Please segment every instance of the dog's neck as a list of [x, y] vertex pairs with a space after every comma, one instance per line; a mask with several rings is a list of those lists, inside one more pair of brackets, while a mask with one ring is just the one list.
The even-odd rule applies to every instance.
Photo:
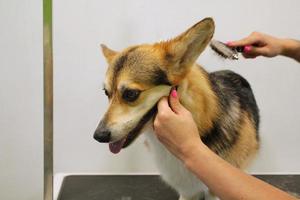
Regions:
[[199, 134], [202, 135], [213, 126], [213, 121], [217, 116], [219, 108], [217, 99], [215, 93], [212, 88], [208, 73], [202, 68], [196, 64], [195, 64], [188, 73], [178, 86], [178, 91], [180, 98], [181, 103], [191, 112], [199, 130]]

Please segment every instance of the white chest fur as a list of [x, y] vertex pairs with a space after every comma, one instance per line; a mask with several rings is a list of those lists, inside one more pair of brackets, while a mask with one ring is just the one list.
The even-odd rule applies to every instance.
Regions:
[[152, 130], [148, 130], [145, 134], [150, 146], [150, 150], [154, 157], [157, 167], [161, 174], [162, 179], [175, 189], [179, 194], [185, 197], [191, 197], [200, 192], [207, 189], [205, 185], [193, 174], [185, 168], [184, 164], [169, 152], [158, 140]]

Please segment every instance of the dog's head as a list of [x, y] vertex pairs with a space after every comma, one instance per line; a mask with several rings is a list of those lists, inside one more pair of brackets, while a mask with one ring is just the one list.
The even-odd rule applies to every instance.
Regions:
[[118, 153], [121, 149], [130, 145], [139, 134], [145, 125], [154, 115], [156, 111], [156, 105], [159, 99], [163, 96], [167, 96], [172, 86], [179, 85], [181, 81], [189, 71], [191, 67], [212, 38], [214, 31], [214, 23], [211, 18], [207, 18], [199, 22], [183, 33], [171, 40], [150, 45], [147, 44], [130, 47], [120, 52], [114, 51], [102, 44], [101, 47], [108, 64], [104, 86], [105, 93], [109, 100], [109, 107], [103, 118], [100, 122], [94, 134], [94, 138], [100, 142], [109, 143], [111, 152]]

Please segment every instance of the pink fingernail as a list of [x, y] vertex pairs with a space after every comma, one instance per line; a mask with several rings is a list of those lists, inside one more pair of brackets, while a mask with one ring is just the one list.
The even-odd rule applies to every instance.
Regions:
[[232, 43], [234, 42], [229, 41], [227, 42], [226, 43], [227, 46], [232, 46]]
[[252, 47], [248, 45], [244, 47], [244, 51], [245, 53], [249, 53], [251, 51]]
[[177, 92], [174, 88], [171, 93], [171, 94], [173, 98], [177, 98], [178, 94], [177, 96]]

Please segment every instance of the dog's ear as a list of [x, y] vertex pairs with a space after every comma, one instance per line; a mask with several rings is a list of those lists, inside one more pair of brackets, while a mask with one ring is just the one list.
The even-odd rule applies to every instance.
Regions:
[[105, 45], [103, 44], [102, 44], [100, 45], [102, 50], [103, 54], [105, 57], [108, 63], [111, 63], [112, 59], [119, 53], [117, 52], [113, 50], [112, 50]]
[[183, 72], [194, 63], [201, 53], [209, 43], [213, 35], [215, 26], [214, 27], [214, 22], [212, 18], [205, 18], [190, 28], [186, 31], [175, 38], [165, 42], [162, 42], [158, 44], [163, 48], [164, 56], [168, 66], [173, 68], [171, 70], [177, 73], [181, 73]]

